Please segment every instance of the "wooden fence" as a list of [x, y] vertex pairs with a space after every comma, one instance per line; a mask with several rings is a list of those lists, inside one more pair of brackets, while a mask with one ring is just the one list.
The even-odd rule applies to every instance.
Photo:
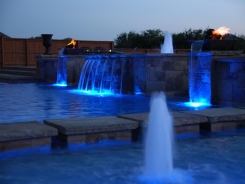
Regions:
[[[2, 35], [0, 38], [0, 68], [6, 66], [25, 66], [36, 67], [36, 60], [35, 56], [45, 53], [45, 48], [43, 45], [43, 39], [28, 39], [8, 38], [4, 38]], [[85, 46], [89, 47], [93, 49], [96, 47], [102, 47], [106, 49], [106, 51], [113, 50], [121, 52], [126, 54], [137, 53], [135, 54], [142, 53], [160, 53], [160, 49], [157, 49], [129, 48], [114, 49], [114, 41], [90, 41], [76, 40], [77, 43], [76, 48], [80, 48]], [[52, 40], [52, 45], [50, 48], [50, 52], [53, 54], [58, 54], [58, 49], [66, 47], [69, 42], [68, 40]], [[174, 52], [180, 54], [182, 54], [190, 50], [182, 49], [175, 49]]]
[[[2, 35], [0, 38], [0, 67], [9, 66], [30, 66], [35, 67], [36, 65], [36, 61], [35, 56], [38, 55], [42, 54], [45, 52], [45, 48], [43, 45], [43, 40], [41, 39], [28, 39], [8, 38], [4, 38]], [[76, 48], [79, 48], [85, 46], [92, 48], [92, 49], [96, 47], [102, 47], [106, 49], [106, 51], [113, 50], [114, 48], [114, 42], [112, 41], [90, 41], [76, 40], [77, 44]], [[50, 48], [50, 52], [53, 54], [58, 54], [59, 48], [64, 48], [70, 42], [67, 40], [52, 40], [52, 45]]]

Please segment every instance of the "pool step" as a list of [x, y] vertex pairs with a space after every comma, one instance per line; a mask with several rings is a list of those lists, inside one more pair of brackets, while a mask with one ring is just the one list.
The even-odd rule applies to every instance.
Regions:
[[23, 82], [25, 83], [40, 82], [41, 80], [40, 78], [36, 77], [36, 67], [22, 67], [9, 66], [5, 67], [2, 67], [0, 70], [0, 82], [15, 83], [19, 83]]
[[31, 122], [15, 123], [8, 123], [0, 124], [0, 151], [10, 150], [14, 149], [27, 148], [37, 146], [51, 145], [51, 137], [54, 136], [58, 135], [58, 131], [54, 128], [35, 121], [29, 121]]
[[8, 66], [6, 67], [2, 67], [0, 71], [0, 74], [9, 74], [14, 75], [29, 76], [36, 76], [36, 67], [20, 67], [12, 66]]
[[[171, 112], [172, 118], [173, 116], [174, 132], [175, 134], [188, 133], [199, 134], [200, 130], [200, 126], [199, 124], [207, 122], [208, 120], [206, 117], [202, 116], [195, 115], [183, 113], [181, 112]], [[142, 139], [142, 135], [144, 134], [144, 130], [148, 125], [148, 113], [141, 113], [137, 114], [126, 114], [118, 115], [119, 118], [127, 119], [131, 120], [136, 121], [139, 123], [139, 127], [135, 130], [134, 131], [133, 137], [133, 141], [137, 141]]]
[[[190, 133], [209, 132], [216, 132], [234, 130], [245, 128], [245, 109], [240, 108], [212, 108], [209, 109], [189, 111], [171, 112], [173, 118], [174, 128], [175, 134]], [[148, 113], [140, 113], [138, 114], [128, 114], [118, 115], [118, 117], [135, 121], [139, 122], [139, 127], [133, 132], [135, 133], [133, 137], [136, 142], [142, 136], [144, 127], [147, 127]]]
[[209, 108], [211, 109], [207, 109], [195, 111], [183, 111], [183, 113], [192, 114], [201, 116], [205, 117], [209, 120], [208, 121], [200, 124], [200, 129], [206, 131], [211, 132], [222, 131], [233, 130], [243, 128], [245, 128], [245, 109], [239, 108]]
[[82, 118], [66, 119], [44, 120], [44, 124], [51, 126], [58, 129], [60, 135], [53, 137], [56, 139], [67, 143], [72, 142], [87, 143], [96, 142], [109, 139], [116, 140], [131, 140], [132, 134], [132, 130], [138, 128], [138, 122], [134, 121], [123, 119], [112, 116], [105, 116], [101, 117]]
[[[137, 114], [127, 114], [119, 115], [116, 117], [110, 116], [83, 118], [63, 119], [44, 120], [44, 124], [35, 121], [19, 123], [10, 123], [0, 124], [0, 151], [46, 145], [51, 145], [51, 138], [53, 138], [66, 143], [70, 143], [74, 142], [79, 143], [92, 143], [110, 139], [115, 140], [130, 140], [135, 141], [139, 140], [140, 136], [142, 137], [144, 128], [147, 127], [148, 113], [141, 113]], [[199, 134], [200, 131], [213, 132], [217, 132], [245, 128], [245, 110], [242, 106], [241, 108], [212, 108], [208, 109], [191, 111], [171, 112], [173, 118], [175, 134], [190, 133]]]

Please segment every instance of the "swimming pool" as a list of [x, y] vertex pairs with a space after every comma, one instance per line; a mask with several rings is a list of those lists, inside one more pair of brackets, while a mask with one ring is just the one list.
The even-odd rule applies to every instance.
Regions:
[[[48, 147], [38, 147], [26, 149], [8, 151], [0, 153], [0, 183], [119, 183], [150, 183], [142, 178], [142, 173], [144, 162], [143, 157], [144, 143], [136, 143], [115, 141], [103, 141], [99, 143], [90, 145], [76, 144], [70, 144], [65, 148], [57, 144], [52, 148]], [[148, 112], [150, 98], [146, 96], [132, 95], [94, 96], [78, 93], [75, 87], [57, 87], [46, 84], [14, 84], [0, 83], [0, 91], [1, 123], [16, 122], [35, 120], [42, 122], [44, 119], [67, 118], [114, 115], [118, 114]], [[243, 176], [245, 161], [244, 153], [245, 149], [244, 145], [245, 137], [244, 133], [221, 136], [195, 138], [183, 140], [176, 140], [175, 145], [174, 168], [173, 176], [161, 182], [168, 183], [215, 183], [245, 183]], [[182, 104], [188, 100], [185, 96], [184, 97], [169, 98], [167, 102], [170, 110], [178, 111], [191, 109], [196, 109], [196, 107], [187, 107]]]
[[[76, 87], [59, 87], [48, 84], [37, 83], [23, 84], [18, 84], [0, 83], [0, 104], [1, 114], [0, 123], [20, 122], [27, 121], [36, 121], [43, 122], [44, 119], [54, 119], [99, 116], [115, 116], [119, 114], [125, 114], [136, 113], [149, 112], [149, 102], [150, 98], [148, 96], [138, 95], [122, 95], [98, 96], [89, 95], [79, 92]], [[182, 102], [188, 101], [188, 97], [175, 97], [168, 99], [168, 105], [170, 110], [180, 111], [181, 110], [196, 109], [193, 107], [185, 107]]]
[[[143, 157], [144, 144], [140, 143], [118, 142], [114, 146], [113, 142], [102, 142], [99, 144], [93, 145], [71, 144], [66, 149], [59, 147], [53, 149], [41, 148], [39, 150], [29, 149], [16, 152], [10, 151], [7, 153], [0, 153], [0, 179], [1, 183], [62, 183], [71, 183], [75, 184], [80, 183], [107, 184], [105, 183], [130, 184], [152, 183], [149, 181], [146, 182], [142, 176], [144, 162]], [[178, 184], [232, 184], [241, 184], [245, 183], [245, 179], [244, 175], [245, 171], [245, 158], [244, 154], [245, 150], [244, 144], [245, 140], [245, 134], [239, 133], [227, 135], [203, 137], [188, 139], [179, 139], [175, 141], [174, 166], [174, 171], [171, 176], [159, 183]]]

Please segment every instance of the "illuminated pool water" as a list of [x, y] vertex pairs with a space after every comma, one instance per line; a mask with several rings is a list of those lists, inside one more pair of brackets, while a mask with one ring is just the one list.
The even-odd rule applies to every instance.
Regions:
[[[143, 158], [143, 149], [144, 147], [142, 143], [132, 143], [122, 142], [121, 144], [115, 145], [105, 142], [100, 144], [85, 146], [79, 144], [75, 145], [71, 145], [65, 149], [59, 147], [51, 150], [43, 147], [41, 150], [28, 149], [17, 152], [12, 151], [7, 154], [0, 153], [0, 179], [1, 183], [44, 183], [48, 184], [55, 183], [71, 183], [75, 184], [82, 183], [104, 184], [108, 183], [127, 184], [132, 184], [153, 183], [150, 181], [146, 182], [142, 176], [143, 167], [144, 163]], [[245, 183], [245, 155], [244, 157], [245, 148], [244, 144], [245, 140], [245, 133], [228, 135], [188, 139], [176, 140], [175, 144], [174, 165], [174, 171], [172, 176], [159, 183], [176, 184], [232, 184], [241, 184]]]
[[[1, 114], [0, 123], [31, 121], [35, 120], [41, 122], [45, 119], [70, 118], [94, 116], [115, 116], [119, 114], [134, 113], [149, 112], [149, 97], [140, 95], [90, 95], [82, 93], [79, 93], [76, 87], [61, 87], [44, 84], [16, 84], [0, 83], [0, 104]], [[188, 110], [199, 109], [196, 107], [189, 107], [184, 105], [183, 102], [188, 102], [188, 97], [176, 97], [167, 99], [170, 110], [180, 111], [181, 110]], [[200, 108], [210, 108], [205, 106]]]
[[[88, 145], [76, 144], [71, 144], [64, 148], [57, 145], [53, 148], [47, 147], [39, 147], [27, 149], [7, 151], [0, 153], [0, 183], [98, 183], [115, 183], [119, 184], [136, 183], [151, 183], [151, 181], [146, 182], [142, 176], [144, 161], [143, 151], [144, 147], [144, 143], [116, 142], [110, 142], [106, 141], [95, 144]], [[68, 118], [113, 115], [131, 113], [149, 112], [149, 102], [150, 98], [145, 96], [133, 95], [96, 96], [78, 93], [77, 88], [67, 87], [60, 87], [42, 84], [12, 84], [0, 83], [0, 93], [1, 123], [8, 122], [17, 122], [33, 120], [37, 120], [41, 122], [45, 119], [62, 118]], [[245, 149], [245, 133], [240, 133], [227, 136], [194, 138], [182, 140], [177, 140], [175, 144], [174, 167], [174, 172], [170, 179], [168, 176], [162, 183], [206, 184], [213, 183], [245, 183], [243, 175], [245, 172], [245, 159], [244, 155]], [[171, 110], [179, 111], [182, 110], [191, 110], [199, 108], [211, 108], [207, 106], [201, 107], [189, 107], [182, 103], [188, 101], [188, 97], [168, 98], [168, 105]]]

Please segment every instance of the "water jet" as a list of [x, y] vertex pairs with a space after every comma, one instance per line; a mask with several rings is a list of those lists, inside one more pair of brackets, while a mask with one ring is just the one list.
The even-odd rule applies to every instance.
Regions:
[[173, 143], [173, 121], [172, 117], [169, 112], [167, 107], [165, 94], [162, 92], [156, 92], [152, 94], [150, 105], [150, 111], [148, 119], [148, 123], [146, 139], [145, 148], [145, 169], [144, 176], [153, 180], [160, 180], [173, 172], [173, 147], [172, 149]]

